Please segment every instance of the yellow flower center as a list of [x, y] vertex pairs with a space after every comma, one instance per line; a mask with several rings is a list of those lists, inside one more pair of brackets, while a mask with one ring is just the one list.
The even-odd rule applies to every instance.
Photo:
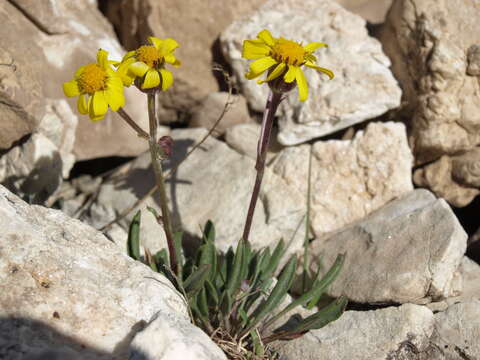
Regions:
[[106, 85], [107, 74], [105, 70], [97, 64], [90, 64], [86, 65], [78, 80], [78, 84], [80, 89], [82, 93], [87, 93], [92, 94], [97, 91], [105, 89]]
[[149, 45], [145, 45], [143, 46], [142, 46], [136, 50], [136, 56], [139, 61], [143, 62], [149, 66], [150, 67], [154, 67], [158, 64], [160, 60], [160, 56], [158, 50], [153, 46]]
[[306, 53], [302, 46], [295, 42], [281, 38], [276, 41], [277, 42], [273, 45], [271, 56], [279, 62], [285, 63], [289, 65], [300, 65], [304, 62], [304, 58]]

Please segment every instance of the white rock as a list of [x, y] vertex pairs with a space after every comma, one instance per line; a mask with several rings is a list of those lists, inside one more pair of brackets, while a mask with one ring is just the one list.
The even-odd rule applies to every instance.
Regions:
[[[224, 250], [233, 245], [241, 238], [255, 178], [254, 161], [248, 157], [240, 155], [225, 144], [213, 138], [210, 138], [197, 150], [174, 172], [169, 180], [167, 190], [176, 227], [183, 230], [188, 237], [201, 235], [201, 229], [209, 219], [215, 223], [217, 236], [216, 243], [219, 249]], [[294, 252], [302, 248], [304, 228], [305, 196], [293, 188], [288, 187], [282, 179], [267, 169], [265, 173], [258, 203], [256, 209], [251, 231], [250, 240], [254, 247], [274, 246], [282, 237], [287, 243], [291, 241], [289, 251]], [[145, 194], [153, 185], [149, 154], [145, 154], [134, 161], [125, 175], [115, 176], [113, 182], [103, 185], [99, 193], [98, 198], [91, 210], [93, 225], [99, 227], [113, 219], [115, 215], [126, 209]], [[151, 214], [143, 210], [141, 230], [142, 243], [154, 253], [165, 246], [163, 231]], [[185, 156], [186, 152], [207, 133], [204, 129], [173, 130], [172, 135], [174, 140], [173, 155], [173, 163], [176, 163]], [[141, 207], [150, 206], [160, 211], [156, 200], [149, 198]], [[120, 224], [126, 229], [133, 214]]]
[[[412, 190], [411, 171], [413, 157], [408, 146], [405, 127], [402, 123], [370, 123], [365, 130], [357, 132], [353, 140], [343, 141], [336, 140], [315, 142], [313, 146], [311, 189], [311, 221], [314, 233], [318, 236], [340, 228], [349, 223], [362, 218], [391, 200]], [[290, 186], [299, 190], [303, 194], [307, 194], [308, 178], [308, 169], [310, 144], [285, 149], [277, 157], [272, 165], [273, 172], [281, 176]]]
[[222, 49], [232, 66], [236, 76], [251, 107], [257, 111], [263, 111], [268, 91], [268, 85], [259, 86], [255, 81], [248, 81], [244, 76], [248, 69], [248, 61], [241, 57], [243, 39], [254, 39], [263, 28], [270, 30], [274, 37], [285, 37], [305, 44], [313, 41], [326, 42], [330, 48], [318, 50], [315, 54], [318, 58], [318, 65], [331, 69], [336, 75], [335, 79], [329, 81], [315, 71], [308, 68], [305, 72], [309, 85], [309, 99], [304, 103], [299, 103], [297, 90], [292, 91], [279, 110], [280, 122], [279, 142], [285, 145], [298, 144], [323, 135], [329, 134], [352, 125], [378, 116], [391, 109], [398, 107], [400, 103], [401, 91], [389, 69], [390, 61], [383, 53], [379, 42], [368, 35], [364, 20], [358, 16], [350, 13], [331, 0], [270, 0], [255, 13], [230, 25], [221, 35]]
[[467, 236], [447, 203], [441, 199], [437, 199], [426, 190], [416, 190], [397, 200], [393, 201], [361, 221], [338, 231], [326, 239], [314, 241], [311, 250], [323, 262], [330, 264], [338, 253], [347, 253], [342, 271], [328, 291], [333, 296], [345, 295], [351, 300], [362, 303], [382, 303], [386, 302], [405, 303], [425, 303], [454, 296], [458, 286], [454, 278], [466, 249]]
[[303, 359], [308, 360], [334, 359], [343, 360], [375, 360], [396, 359], [395, 355], [407, 342], [420, 351], [429, 346], [429, 339], [434, 327], [434, 315], [428, 308], [418, 305], [406, 304], [399, 307], [391, 307], [374, 311], [347, 311], [336, 321], [321, 329], [312, 331], [300, 338], [291, 341], [283, 342], [275, 347], [282, 355], [285, 360]]
[[[26, 355], [40, 356], [42, 351], [62, 348], [82, 354], [82, 359], [99, 359], [100, 354], [121, 358], [125, 358], [132, 337], [159, 312], [168, 313], [170, 317], [185, 323], [182, 333], [177, 333], [176, 339], [181, 343], [189, 340], [189, 328], [198, 337], [198, 330], [191, 325], [187, 326], [188, 316], [184, 299], [164, 277], [128, 257], [96, 230], [57, 211], [38, 206], [30, 206], [0, 186], [0, 281], [3, 289], [9, 290], [0, 292], [0, 318], [13, 321], [1, 320], [0, 325], [0, 351], [3, 358], [11, 360], [24, 359]], [[216, 347], [205, 338], [205, 347]], [[183, 341], [177, 336], [186, 336]]]
[[129, 360], [145, 360], [146, 358], [150, 360], [227, 360], [225, 354], [217, 347], [213, 347], [210, 338], [202, 331], [198, 328], [194, 328], [189, 321], [178, 317], [171, 313], [164, 311], [159, 311], [151, 322], [141, 331], [136, 334], [131, 344], [129, 358]]

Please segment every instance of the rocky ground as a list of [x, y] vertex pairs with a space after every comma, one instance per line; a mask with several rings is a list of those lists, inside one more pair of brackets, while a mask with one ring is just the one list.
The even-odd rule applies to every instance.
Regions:
[[[318, 256], [315, 266], [331, 262], [340, 251], [347, 254], [342, 273], [327, 291], [330, 296], [347, 295], [351, 305], [339, 320], [292, 341], [274, 345], [282, 359], [356, 359], [375, 360], [480, 359], [480, 221], [480, 39], [480, 2], [461, 0], [268, 0], [257, 1], [121, 0], [36, 1], [10, 0], [0, 3], [0, 209], [0, 359], [133, 359], [137, 360], [226, 359], [225, 355], [201, 330], [190, 323], [185, 301], [167, 279], [126, 256], [127, 231], [133, 212], [110, 226], [110, 222], [145, 197], [139, 208], [159, 208], [158, 198], [147, 196], [154, 183], [146, 142], [133, 134], [116, 113], [110, 112], [104, 121], [95, 124], [77, 113], [75, 101], [64, 97], [61, 86], [79, 66], [93, 61], [98, 48], [107, 49], [114, 59], [143, 43], [148, 36], [173, 37], [182, 45], [176, 52], [183, 64], [175, 73], [175, 86], [158, 98], [162, 134], [170, 134], [174, 140], [173, 155], [166, 168], [173, 169], [216, 121], [229, 97], [227, 82], [213, 66], [219, 64], [230, 73], [235, 93], [232, 105], [213, 135], [169, 176], [167, 189], [175, 226], [184, 230], [191, 242], [197, 241], [204, 223], [210, 219], [216, 224], [218, 246], [223, 250], [236, 243], [241, 235], [255, 174], [256, 147], [267, 89], [243, 78], [249, 64], [241, 58], [242, 40], [254, 38], [261, 28], [295, 40], [328, 42], [330, 48], [318, 53], [318, 63], [334, 71], [336, 78], [326, 83], [315, 71], [306, 71], [310, 89], [309, 99], [301, 104], [295, 91], [282, 103], [250, 237], [254, 247], [274, 246], [280, 238], [290, 239], [289, 253], [302, 253], [309, 157], [312, 153], [311, 252]], [[141, 228], [142, 245], [153, 253], [166, 246], [156, 220], [144, 210]], [[126, 110], [146, 129], [148, 125], [145, 97], [133, 88], [128, 90]]]

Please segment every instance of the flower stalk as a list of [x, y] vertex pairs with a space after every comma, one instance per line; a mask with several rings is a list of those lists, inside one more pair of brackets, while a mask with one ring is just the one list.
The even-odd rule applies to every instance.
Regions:
[[282, 94], [270, 90], [265, 109], [262, 122], [261, 131], [257, 147], [257, 156], [255, 168], [257, 172], [254, 187], [251, 198], [244, 229], [242, 239], [248, 243], [249, 235], [254, 214], [255, 209], [259, 194], [265, 168], [267, 150], [268, 150], [272, 127], [276, 111], [282, 99]]
[[147, 140], [151, 139], [150, 138], [150, 135], [141, 128], [126, 112], [123, 108], [119, 108], [118, 113], [132, 129], [136, 132], [138, 136]]
[[150, 132], [149, 143], [152, 165], [154, 172], [159, 196], [162, 215], [163, 227], [165, 232], [169, 253], [170, 267], [174, 274], [178, 274], [178, 265], [174, 248], [173, 229], [168, 205], [168, 201], [166, 193], [165, 184], [160, 156], [156, 139], [157, 137], [157, 128], [156, 109], [155, 105], [156, 101], [156, 95], [157, 91], [154, 90], [148, 93], [148, 104], [149, 124]]

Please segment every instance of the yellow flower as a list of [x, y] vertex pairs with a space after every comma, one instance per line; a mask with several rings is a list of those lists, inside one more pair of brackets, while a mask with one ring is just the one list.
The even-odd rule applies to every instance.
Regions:
[[144, 45], [133, 51], [128, 52], [124, 57], [117, 71], [122, 78], [123, 82], [126, 86], [130, 86], [137, 77], [141, 80], [140, 85], [141, 89], [152, 89], [160, 86], [164, 91], [171, 87], [173, 83], [173, 76], [171, 72], [165, 69], [165, 62], [177, 67], [180, 66], [180, 61], [176, 59], [173, 53], [175, 49], [180, 45], [174, 40], [170, 38], [162, 40], [155, 37], [149, 37], [148, 40], [151, 45]]
[[104, 50], [100, 49], [97, 54], [97, 63], [81, 66], [76, 72], [73, 80], [64, 83], [63, 88], [64, 94], [68, 97], [73, 97], [78, 96], [77, 107], [80, 114], [89, 114], [90, 120], [95, 121], [102, 120], [107, 112], [109, 107], [114, 111], [116, 111], [125, 104], [125, 98], [123, 92], [123, 87], [122, 80], [112, 68], [108, 59], [108, 52]]
[[327, 69], [320, 67], [315, 64], [317, 59], [312, 53], [320, 47], [328, 47], [328, 45], [320, 42], [312, 42], [305, 46], [293, 41], [287, 40], [283, 38], [274, 38], [268, 30], [263, 30], [257, 36], [258, 40], [245, 40], [243, 44], [243, 50], [242, 57], [256, 60], [250, 64], [250, 71], [245, 75], [248, 80], [253, 79], [268, 71], [267, 77], [265, 81], [256, 81], [260, 84], [279, 78], [283, 81], [283, 88], [288, 88], [289, 84], [297, 84], [299, 89], [299, 97], [300, 101], [305, 101], [308, 97], [308, 85], [305, 76], [301, 67], [304, 65], [326, 74], [327, 74], [331, 80], [334, 76], [333, 72]]

